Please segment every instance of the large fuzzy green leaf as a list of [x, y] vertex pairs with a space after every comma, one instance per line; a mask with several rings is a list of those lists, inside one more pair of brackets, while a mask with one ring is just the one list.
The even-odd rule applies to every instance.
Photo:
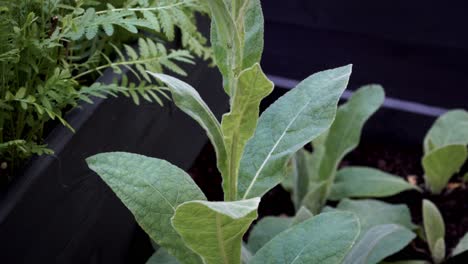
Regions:
[[211, 42], [213, 50], [213, 55], [217, 66], [224, 77], [225, 85], [224, 85], [226, 92], [230, 95], [232, 95], [231, 86], [233, 85], [229, 82], [235, 79], [234, 71], [237, 67], [237, 65], [242, 65], [242, 60], [241, 53], [242, 47], [237, 28], [229, 10], [226, 4], [223, 0], [204, 0], [209, 5], [212, 20], [211, 27]]
[[426, 240], [429, 246], [433, 259], [436, 263], [440, 263], [445, 257], [445, 244], [444, 240], [445, 234], [445, 226], [444, 221], [440, 212], [436, 206], [432, 202], [428, 200], [423, 200], [423, 205], [422, 209], [423, 215], [423, 222], [425, 233]]
[[340, 263], [351, 248], [355, 242], [359, 234], [359, 221], [353, 214], [342, 212], [333, 212], [318, 215], [281, 233], [274, 238], [256, 253], [249, 264], [262, 264], [266, 263], [271, 264], [308, 263], [335, 264]]
[[[346, 104], [339, 107], [335, 120], [329, 130], [325, 141], [322, 141], [324, 145], [324, 152], [320, 161], [320, 166], [318, 167], [317, 176], [319, 180], [328, 182], [329, 188], [334, 180], [338, 164], [344, 156], [356, 147], [359, 143], [362, 129], [365, 123], [370, 117], [382, 104], [385, 96], [382, 87], [375, 85], [370, 85], [359, 89], [353, 95]], [[314, 147], [317, 147], [317, 142], [314, 142]]]
[[468, 111], [458, 109], [450, 111], [438, 118], [426, 135], [424, 141], [424, 152], [429, 153], [435, 149], [449, 145], [468, 145]]
[[247, 246], [250, 251], [254, 254], [268, 242], [277, 235], [292, 226], [293, 219], [288, 217], [279, 217], [267, 216], [258, 221], [255, 225], [250, 233]]
[[361, 235], [363, 235], [371, 228], [378, 225], [389, 224], [396, 224], [407, 228], [411, 230], [415, 229], [416, 227], [412, 222], [410, 212], [406, 205], [395, 205], [375, 200], [358, 200], [344, 199], [338, 204], [337, 209], [354, 213], [358, 217], [361, 224]]
[[217, 158], [217, 165], [219, 170], [223, 176], [228, 174], [227, 169], [227, 161], [228, 157], [226, 151], [221, 126], [213, 113], [203, 100], [195, 89], [188, 84], [171, 76], [155, 73], [149, 73], [156, 78], [167, 84], [171, 91], [174, 102], [180, 109], [191, 117], [203, 127], [215, 149]]
[[297, 213], [294, 217], [280, 217], [268, 216], [263, 218], [255, 224], [249, 235], [248, 242], [247, 246], [251, 253], [255, 253], [274, 237], [285, 230], [297, 224], [299, 224], [313, 217], [312, 213], [305, 207], [301, 207]]
[[409, 184], [408, 182], [399, 177], [376, 169], [365, 167], [347, 167], [338, 171], [334, 184], [332, 186], [331, 196], [327, 197], [331, 200], [340, 200], [346, 198], [382, 197], [391, 196], [407, 190], [420, 190], [417, 186]]
[[196, 201], [187, 202], [178, 206], [172, 221], [173, 226], [182, 237], [188, 247], [200, 255], [206, 264], [239, 264], [241, 259], [241, 244], [243, 235], [247, 230], [250, 225], [257, 217], [257, 208], [261, 198], [253, 198], [253, 199], [231, 202], [218, 202]]
[[286, 163], [292, 154], [329, 128], [334, 119], [338, 100], [346, 87], [351, 73], [351, 65], [317, 73], [309, 77], [274, 103], [261, 115], [254, 135], [247, 143], [241, 162], [239, 173], [238, 197], [245, 199], [262, 195], [281, 181], [284, 175]]
[[302, 206], [302, 202], [308, 191], [310, 175], [312, 168], [313, 162], [311, 153], [304, 149], [301, 149], [295, 153], [290, 160], [287, 170], [286, 177], [282, 182], [282, 186], [290, 192], [293, 203], [297, 211]]
[[241, 15], [237, 19], [236, 23], [242, 39], [243, 40], [242, 69], [245, 69], [250, 67], [256, 63], [260, 62], [263, 50], [264, 44], [264, 20], [260, 0], [250, 0], [246, 1], [242, 1], [245, 3], [241, 9]]
[[436, 149], [435, 149], [424, 156], [422, 162], [425, 174], [425, 179], [427, 185], [433, 193], [440, 193], [445, 187], [454, 173], [458, 172], [468, 158], [468, 153], [466, 145], [447, 145]]
[[225, 200], [236, 200], [237, 190], [237, 177], [240, 160], [246, 143], [252, 136], [256, 127], [259, 114], [259, 108], [261, 100], [271, 93], [274, 85], [264, 74], [259, 64], [256, 64], [250, 68], [243, 71], [240, 75], [235, 93], [231, 103], [231, 111], [223, 116], [221, 127], [224, 136], [224, 140], [229, 159], [227, 175], [223, 175], [223, 188], [225, 192]]
[[391, 224], [386, 224], [382, 225], [378, 225], [373, 227], [367, 231], [352, 249], [343, 262], [343, 264], [373, 264], [378, 263], [385, 258], [399, 251], [415, 238], [415, 234], [406, 228], [399, 225]]
[[456, 256], [465, 252], [468, 251], [468, 234], [467, 232], [459, 242], [455, 248], [452, 252], [451, 256]]
[[112, 189], [125, 205], [133, 214], [139, 224], [151, 238], [184, 263], [202, 264], [200, 257], [186, 247], [182, 239], [172, 226], [171, 219], [177, 206], [187, 201], [206, 199], [202, 192], [189, 176], [182, 170], [166, 161], [135, 154], [121, 152], [101, 153], [86, 159], [90, 168], [96, 172]]

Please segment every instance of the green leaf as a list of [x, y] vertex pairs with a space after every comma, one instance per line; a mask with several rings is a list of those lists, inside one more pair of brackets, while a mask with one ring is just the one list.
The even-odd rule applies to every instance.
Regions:
[[256, 63], [260, 62], [263, 50], [264, 44], [264, 19], [262, 10], [260, 0], [251, 0], [247, 1], [244, 1], [244, 6], [242, 10], [246, 13], [238, 18], [237, 26], [242, 22], [244, 26], [238, 29], [242, 35], [243, 43], [243, 53], [242, 70], [250, 67]]
[[449, 145], [468, 145], [468, 112], [464, 110], [459, 109], [450, 111], [438, 118], [426, 135], [424, 141], [424, 152], [428, 153], [432, 151], [437, 148], [443, 147]]
[[26, 89], [25, 87], [21, 87], [21, 89], [20, 87], [16, 93], [15, 98], [18, 99], [23, 99], [25, 97], [26, 93]]
[[314, 216], [313, 215], [312, 212], [305, 207], [300, 207], [296, 214], [293, 218], [292, 226], [293, 225], [298, 224], [303, 222]]
[[153, 76], [158, 79], [167, 84], [171, 90], [174, 103], [183, 111], [190, 116], [204, 128], [209, 138], [215, 149], [217, 158], [217, 166], [224, 179], [228, 174], [227, 162], [228, 158], [222, 132], [221, 126], [215, 116], [203, 100], [195, 89], [186, 83], [173, 77], [167, 75], [148, 72]]
[[445, 187], [454, 173], [458, 172], [468, 158], [468, 152], [465, 145], [447, 145], [443, 147], [435, 149], [424, 156], [422, 162], [425, 174], [425, 180], [427, 185], [433, 193], [440, 193]]
[[239, 264], [241, 257], [241, 245], [243, 234], [246, 232], [253, 220], [257, 219], [257, 208], [261, 198], [253, 198], [253, 199], [231, 202], [218, 202], [196, 201], [187, 202], [177, 207], [176, 212], [172, 220], [173, 226], [182, 237], [188, 247], [199, 254], [203, 259], [204, 263], [211, 264], [229, 263], [230, 264]]
[[255, 224], [251, 231], [249, 235], [247, 247], [253, 253], [255, 253], [267, 243], [277, 235], [282, 232], [291, 227], [293, 222], [293, 219], [289, 217], [276, 217], [268, 216], [263, 218]]
[[160, 248], [147, 260], [146, 264], [180, 264], [180, 262], [173, 256], [168, 253], [164, 248]]
[[243, 199], [260, 196], [282, 181], [284, 175], [286, 163], [292, 154], [329, 128], [335, 116], [337, 103], [348, 82], [351, 72], [351, 65], [314, 74], [305, 80], [274, 103], [260, 116], [257, 128], [253, 137], [248, 141], [243, 154], [239, 171], [238, 197]]
[[297, 224], [299, 224], [313, 217], [312, 213], [304, 207], [301, 208], [294, 217], [276, 217], [268, 216], [263, 218], [255, 224], [250, 233], [247, 246], [249, 250], [253, 253], [255, 253], [267, 243], [277, 235], [287, 229]]
[[259, 108], [261, 100], [271, 93], [274, 85], [266, 76], [263, 72], [259, 64], [256, 64], [250, 68], [243, 71], [240, 75], [235, 93], [231, 103], [231, 111], [223, 116], [221, 126], [225, 144], [229, 159], [228, 166], [228, 173], [223, 180], [223, 188], [225, 191], [225, 200], [236, 200], [237, 190], [237, 178], [240, 160], [246, 143], [252, 136], [255, 131], [259, 114]]
[[304, 206], [314, 214], [318, 214], [321, 210], [327, 199], [327, 184], [326, 180], [321, 182], [311, 182], [309, 185], [309, 189], [307, 193], [302, 201], [302, 205]]
[[[290, 160], [288, 171], [285, 178], [282, 183], [283, 187], [289, 188], [291, 195], [291, 199], [297, 211], [301, 207], [303, 199], [307, 195], [310, 178], [310, 173], [312, 172], [312, 168], [313, 162], [311, 153], [304, 149], [301, 149], [295, 153]], [[285, 186], [285, 184], [289, 184], [285, 181], [288, 181], [290, 186]]]
[[394, 195], [407, 190], [416, 190], [421, 191], [418, 187], [410, 184], [400, 177], [375, 169], [366, 167], [347, 167], [338, 171], [335, 181], [332, 187], [331, 193], [329, 197], [330, 200], [340, 200], [344, 198], [365, 197], [385, 197]]
[[307, 263], [333, 264], [340, 263], [355, 242], [359, 234], [359, 221], [353, 214], [341, 212], [333, 212], [318, 215], [281, 233], [274, 238], [256, 253], [249, 264], [262, 264], [266, 263], [270, 264]]
[[361, 236], [374, 226], [386, 224], [396, 224], [412, 230], [417, 227], [412, 223], [410, 211], [406, 205], [395, 205], [376, 200], [356, 200], [344, 199], [338, 204], [337, 209], [354, 213], [359, 219], [361, 226]]
[[468, 234], [467, 232], [459, 242], [455, 248], [452, 252], [451, 257], [452, 255], [452, 257], [463, 253], [467, 251], [468, 251]]
[[233, 71], [241, 64], [242, 60], [240, 52], [241, 48], [241, 44], [235, 23], [224, 1], [222, 0], [206, 0], [211, 12], [211, 17], [212, 21], [211, 26], [211, 42], [216, 64], [223, 76], [226, 84], [224, 86], [227, 93], [232, 96], [231, 85], [228, 83], [234, 79]]
[[182, 239], [171, 225], [171, 219], [177, 206], [187, 201], [206, 199], [202, 192], [189, 176], [182, 170], [166, 161], [135, 154], [119, 152], [112, 152], [99, 154], [86, 159], [88, 166], [98, 174], [112, 189], [125, 205], [133, 214], [139, 224], [152, 239], [184, 263], [202, 263], [200, 257], [186, 247]]
[[360, 139], [362, 129], [365, 123], [370, 117], [382, 104], [384, 100], [384, 92], [381, 86], [375, 85], [370, 85], [361, 88], [354, 93], [347, 103], [339, 107], [335, 120], [329, 130], [325, 140], [318, 142], [314, 142], [314, 149], [319, 143], [323, 144], [324, 151], [321, 155], [320, 164], [317, 169], [316, 176], [320, 181], [328, 181], [328, 188], [330, 188], [334, 180], [338, 164], [344, 156], [358, 146]]
[[434, 260], [436, 263], [440, 263], [445, 257], [445, 244], [444, 240], [445, 234], [445, 226], [444, 221], [440, 212], [434, 204], [430, 200], [423, 200], [423, 205], [422, 209], [423, 213], [423, 223], [426, 237], [428, 245]]
[[423, 260], [400, 260], [402, 261], [390, 262], [381, 262], [381, 264], [431, 264], [430, 262]]
[[385, 258], [399, 251], [415, 238], [415, 234], [409, 230], [399, 225], [391, 224], [385, 224], [383, 225], [378, 225], [373, 227], [367, 231], [352, 249], [343, 262], [343, 264], [354, 264], [358, 263], [363, 264], [371, 264], [378, 263]]

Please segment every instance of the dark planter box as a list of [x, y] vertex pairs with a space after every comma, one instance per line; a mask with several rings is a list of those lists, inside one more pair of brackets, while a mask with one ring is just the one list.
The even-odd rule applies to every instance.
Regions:
[[265, 18], [265, 47], [263, 66], [267, 73], [297, 80], [301, 80], [315, 72], [348, 64], [354, 64], [350, 85], [351, 90], [368, 83], [378, 83], [383, 85], [388, 97], [445, 108], [466, 108], [468, 95], [467, 83], [468, 37], [463, 26], [468, 23], [468, 18], [464, 13], [468, 7], [468, 2], [459, 0], [448, 3], [435, 3], [424, 1], [372, 1], [368, 0], [358, 1], [332, 0], [292, 0], [290, 1], [262, 1]]
[[[76, 130], [74, 134], [62, 126], [54, 129], [47, 139], [47, 143], [55, 152], [55, 156], [45, 156], [34, 158], [0, 198], [0, 263], [144, 263], [152, 250], [149, 241], [137, 225], [132, 215], [98, 176], [86, 167], [85, 158], [97, 153], [109, 151], [128, 151], [169, 160], [184, 169], [188, 169], [207, 140], [204, 133], [195, 122], [167, 101], [165, 106], [161, 107], [155, 103], [144, 103], [137, 107], [128, 97], [103, 100], [97, 99], [93, 105], [86, 104], [67, 115], [67, 119]], [[217, 86], [222, 82], [216, 68], [210, 68], [204, 63], [199, 62], [196, 66], [190, 66], [186, 81], [194, 86], [218, 116], [225, 111], [227, 104], [222, 90]], [[110, 81], [115, 76], [106, 73], [100, 81]]]

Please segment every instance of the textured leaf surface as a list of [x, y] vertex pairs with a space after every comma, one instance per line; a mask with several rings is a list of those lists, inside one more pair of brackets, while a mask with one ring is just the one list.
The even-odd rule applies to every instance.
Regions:
[[[342, 158], [359, 144], [362, 129], [365, 123], [370, 117], [382, 104], [385, 96], [382, 87], [375, 85], [371, 85], [361, 88], [355, 92], [346, 104], [339, 107], [335, 120], [329, 130], [325, 140], [323, 142], [324, 153], [322, 153], [321, 157], [320, 165], [318, 169], [318, 179], [328, 181], [329, 187], [333, 182], [337, 167]], [[317, 142], [314, 142], [314, 147], [317, 147]]]
[[243, 36], [243, 53], [242, 70], [250, 67], [256, 63], [260, 62], [261, 56], [263, 51], [264, 43], [264, 19], [262, 10], [260, 0], [251, 0], [247, 1], [242, 1], [248, 4], [242, 10], [246, 13], [239, 17], [237, 24], [243, 23], [239, 30]]
[[412, 222], [410, 212], [406, 205], [395, 205], [375, 200], [356, 200], [344, 199], [338, 204], [337, 209], [352, 212], [358, 217], [361, 225], [361, 235], [363, 235], [371, 228], [378, 225], [389, 224], [397, 224], [412, 230], [416, 227]]
[[[230, 79], [234, 78], [233, 71], [237, 65], [241, 64], [242, 59], [238, 50], [242, 49], [236, 26], [234, 21], [225, 2], [222, 0], [205, 0], [209, 7], [211, 12], [211, 17], [212, 21], [211, 26], [211, 43], [212, 45], [214, 58], [217, 66], [225, 79], [229, 82]], [[228, 94], [231, 94], [230, 87], [225, 85], [225, 89]]]
[[251, 260], [250, 264], [262, 264], [267, 263], [271, 264], [306, 263], [337, 264], [341, 262], [356, 240], [359, 234], [359, 222], [357, 218], [350, 213], [340, 212], [331, 212], [318, 215], [279, 234], [258, 251]]
[[235, 200], [237, 192], [237, 177], [240, 160], [246, 143], [252, 136], [256, 127], [259, 114], [259, 107], [262, 99], [272, 92], [274, 84], [266, 77], [258, 63], [250, 68], [243, 71], [240, 75], [235, 93], [231, 103], [231, 111], [223, 116], [221, 127], [223, 132], [225, 145], [229, 158], [228, 173], [223, 179], [223, 188], [225, 191], [225, 200]]
[[151, 238], [166, 249], [184, 263], [202, 263], [200, 257], [186, 247], [181, 238], [171, 225], [171, 219], [178, 205], [187, 201], [206, 199], [202, 192], [189, 176], [182, 170], [166, 161], [135, 154], [119, 152], [112, 152], [95, 155], [87, 159], [88, 166], [97, 173], [112, 189], [125, 205], [133, 214], [139, 224]]
[[174, 102], [177, 106], [179, 108], [191, 117], [203, 127], [207, 133], [208, 136], [215, 149], [217, 158], [217, 166], [222, 175], [227, 175], [227, 155], [222, 132], [221, 126], [215, 116], [203, 100], [195, 89], [186, 83], [173, 77], [167, 75], [154, 73], [149, 73], [156, 78], [167, 84], [171, 90]]
[[161, 248], [156, 252], [147, 260], [146, 264], [182, 264], [176, 258], [168, 253], [164, 248]]
[[409, 230], [399, 225], [391, 224], [387, 224], [383, 225], [378, 225], [373, 227], [367, 231], [352, 249], [343, 262], [343, 264], [373, 264], [378, 263], [385, 258], [399, 251], [406, 246], [409, 242], [415, 238], [415, 234]]
[[255, 253], [268, 242], [278, 234], [291, 227], [297, 224], [299, 224], [313, 217], [313, 215], [306, 207], [301, 207], [294, 217], [278, 217], [268, 216], [263, 218], [256, 223], [249, 235], [248, 244], [247, 246], [252, 253]]
[[282, 183], [283, 187], [284, 187], [290, 191], [292, 200], [297, 211], [302, 206], [302, 202], [307, 193], [310, 179], [310, 173], [312, 173], [312, 168], [313, 162], [311, 153], [304, 149], [301, 149], [292, 156], [288, 165], [286, 177]]
[[428, 153], [438, 148], [448, 145], [468, 145], [468, 112], [464, 110], [452, 110], [439, 117], [428, 132], [424, 140], [424, 152]]
[[452, 253], [452, 256], [455, 256], [464, 253], [466, 251], [468, 251], [468, 233], [463, 236], [463, 237], [459, 242], [455, 248]]
[[411, 185], [400, 177], [375, 169], [366, 167], [346, 167], [346, 168], [339, 170], [336, 176], [329, 199], [332, 200], [340, 200], [344, 198], [362, 197], [382, 197], [391, 196], [407, 190], [420, 190], [417, 186]]
[[316, 73], [305, 80], [274, 103], [261, 115], [254, 135], [247, 143], [241, 162], [239, 173], [238, 197], [245, 199], [262, 195], [282, 180], [286, 163], [290, 156], [316, 137], [329, 128], [335, 116], [337, 103], [348, 82], [351, 71], [351, 65], [339, 68]]
[[277, 217], [267, 216], [258, 221], [253, 228], [249, 236], [247, 247], [254, 254], [268, 242], [280, 233], [291, 227], [294, 219], [287, 217]]
[[326, 201], [328, 197], [327, 194], [327, 184], [326, 180], [321, 182], [311, 182], [309, 185], [309, 189], [302, 201], [302, 205], [309, 209], [313, 214], [317, 214], [321, 212], [322, 208]]
[[261, 198], [253, 198], [253, 199], [231, 202], [218, 202], [196, 201], [187, 202], [177, 207], [176, 212], [172, 220], [173, 226], [182, 237], [185, 242], [193, 251], [198, 253], [204, 259], [204, 263], [211, 264], [235, 264], [240, 263], [241, 255], [241, 244], [243, 235], [247, 230], [250, 225], [257, 217], [257, 208]]
[[389, 262], [381, 262], [381, 264], [431, 264], [430, 262], [423, 260], [401, 260], [403, 261]]
[[[426, 239], [435, 262], [441, 261], [445, 256], [445, 244], [444, 240], [445, 234], [445, 226], [444, 221], [440, 212], [437, 208], [431, 201], [427, 200], [423, 200], [423, 209], [422, 207], [423, 215], [423, 222], [425, 233]], [[444, 252], [441, 252], [442, 246]]]
[[458, 172], [468, 158], [468, 153], [466, 145], [447, 145], [436, 149], [426, 154], [423, 158], [422, 163], [424, 170], [426, 182], [431, 191], [435, 193], [440, 193], [445, 187], [454, 173]]

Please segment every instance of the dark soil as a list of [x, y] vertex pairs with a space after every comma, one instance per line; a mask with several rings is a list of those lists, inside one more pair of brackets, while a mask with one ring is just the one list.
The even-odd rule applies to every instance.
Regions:
[[[468, 229], [468, 187], [461, 183], [460, 177], [455, 176], [452, 180], [453, 186], [439, 195], [432, 195], [428, 192], [420, 193], [413, 191], [405, 192], [395, 196], [383, 199], [388, 202], [396, 204], [401, 203], [407, 204], [410, 209], [414, 223], [420, 225], [422, 221], [421, 213], [422, 199], [429, 199], [437, 205], [442, 214], [446, 224], [446, 241], [448, 255]], [[347, 156], [340, 166], [356, 165], [373, 167], [405, 178], [413, 176], [419, 186], [424, 188], [423, 172], [420, 162], [422, 151], [418, 146], [412, 146], [375, 142], [363, 141], [358, 148]], [[209, 200], [218, 201], [223, 200], [223, 194], [221, 186], [221, 178], [216, 166], [215, 154], [211, 145], [207, 144], [203, 149], [189, 172], [190, 174], [206, 195]], [[294, 215], [294, 208], [288, 193], [278, 185], [263, 197], [259, 209], [259, 218], [269, 215]], [[391, 259], [431, 259], [426, 245], [422, 240], [418, 239]], [[464, 261], [467, 254], [453, 259], [450, 263], [468, 263]], [[466, 165], [461, 174], [467, 171]]]

